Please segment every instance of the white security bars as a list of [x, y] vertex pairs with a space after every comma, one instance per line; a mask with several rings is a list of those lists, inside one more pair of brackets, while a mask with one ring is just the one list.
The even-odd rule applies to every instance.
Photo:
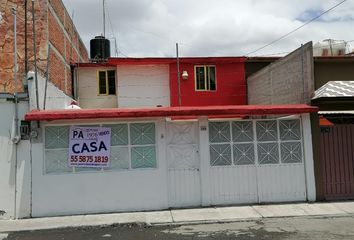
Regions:
[[243, 121], [233, 121], [209, 122], [210, 163], [211, 166], [226, 166], [249, 165], [260, 164], [258, 165], [273, 164], [302, 163], [303, 156], [302, 149], [302, 139], [299, 119], [293, 119], [289, 120], [265, 120]]
[[47, 126], [45, 129], [45, 173], [50, 174], [92, 171], [115, 170], [133, 169], [156, 168], [157, 166], [156, 151], [156, 142], [155, 123], [121, 123], [123, 124], [105, 125], [103, 126], [106, 127], [111, 128], [111, 151], [110, 158], [111, 164], [109, 168], [99, 169], [101, 168], [90, 168], [68, 167], [69, 130], [70, 126]]

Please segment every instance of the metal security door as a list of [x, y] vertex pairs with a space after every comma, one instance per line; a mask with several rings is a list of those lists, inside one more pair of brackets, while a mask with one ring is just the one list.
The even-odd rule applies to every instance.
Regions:
[[200, 163], [198, 145], [198, 126], [196, 122], [184, 122], [180, 123], [167, 123], [167, 140], [168, 176], [168, 181], [169, 207], [178, 207], [197, 206], [201, 205], [201, 196]]
[[322, 127], [321, 130], [320, 139], [321, 161], [323, 176], [323, 188], [325, 197], [327, 200], [340, 199], [354, 199], [354, 125], [334, 125], [336, 126]]

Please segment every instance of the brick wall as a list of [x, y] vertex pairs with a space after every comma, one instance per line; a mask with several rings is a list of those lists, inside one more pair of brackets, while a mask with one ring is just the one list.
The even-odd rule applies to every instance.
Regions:
[[[40, 74], [44, 75], [47, 63], [48, 47], [49, 43], [52, 48], [50, 56], [50, 68], [49, 73], [50, 77], [50, 81], [67, 94], [71, 96], [71, 87], [72, 81], [70, 71], [70, 64], [75, 62], [88, 60], [88, 53], [72, 21], [61, 0], [35, 0], [36, 25], [37, 61]], [[24, 28], [24, 19], [25, 13], [23, 0], [1, 0], [0, 5], [0, 13], [2, 16], [0, 23], [0, 33], [6, 33], [4, 37], [0, 37], [0, 92], [14, 92], [13, 80], [14, 76], [13, 58], [14, 54], [13, 47], [13, 17], [10, 10], [14, 6], [17, 10], [17, 43], [18, 69], [17, 76], [20, 81], [25, 78], [25, 56], [24, 43], [25, 39]], [[31, 1], [28, 1], [28, 10], [27, 14], [28, 18], [28, 44], [29, 70], [33, 70], [34, 57], [32, 35]], [[22, 84], [18, 84], [17, 91], [23, 90]]]
[[312, 50], [312, 41], [311, 42], [296, 50], [287, 56], [278, 60], [254, 74], [247, 79], [248, 91], [248, 104], [287, 104], [310, 103], [310, 101], [314, 91], [313, 57]]

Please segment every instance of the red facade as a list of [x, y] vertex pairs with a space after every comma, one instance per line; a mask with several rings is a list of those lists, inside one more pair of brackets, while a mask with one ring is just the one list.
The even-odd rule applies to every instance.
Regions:
[[[185, 80], [181, 77], [181, 106], [210, 106], [233, 105], [243, 105], [247, 104], [247, 92], [245, 76], [245, 69], [244, 67], [245, 59], [241, 57], [227, 57], [223, 58], [182, 58], [180, 62], [180, 73], [187, 71], [189, 79]], [[216, 90], [202, 91], [196, 90], [195, 75], [195, 66], [215, 66], [216, 74]], [[178, 99], [178, 91], [177, 68], [176, 63], [170, 63], [170, 84], [171, 106], [179, 106]]]

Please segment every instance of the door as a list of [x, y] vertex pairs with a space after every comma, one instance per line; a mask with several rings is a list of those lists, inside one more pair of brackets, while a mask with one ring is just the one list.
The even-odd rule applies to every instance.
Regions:
[[325, 197], [327, 200], [340, 199], [354, 199], [354, 125], [334, 125], [336, 126], [321, 127], [320, 139], [321, 159], [323, 178], [323, 188]]
[[198, 146], [198, 126], [197, 122], [177, 122], [173, 123], [167, 123], [167, 147], [168, 169], [168, 187], [169, 207], [176, 207], [199, 206], [201, 203], [201, 191], [200, 168], [200, 163]]

